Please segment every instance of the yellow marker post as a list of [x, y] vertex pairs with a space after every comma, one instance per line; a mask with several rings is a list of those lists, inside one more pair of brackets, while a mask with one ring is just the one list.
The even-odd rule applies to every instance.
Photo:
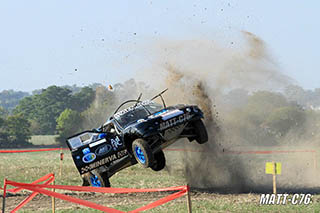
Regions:
[[281, 167], [281, 163], [273, 162], [266, 162], [265, 171], [266, 174], [272, 174], [273, 176], [273, 193], [276, 194], [276, 176], [277, 174], [281, 174], [282, 169]]

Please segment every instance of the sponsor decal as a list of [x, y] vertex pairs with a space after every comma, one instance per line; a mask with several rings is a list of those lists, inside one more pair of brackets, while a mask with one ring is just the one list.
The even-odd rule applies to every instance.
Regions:
[[176, 109], [176, 110], [165, 112], [167, 113], [161, 114], [162, 120], [167, 120], [176, 116], [183, 114], [184, 112], [180, 110]]
[[112, 139], [111, 140], [111, 144], [113, 148], [114, 152], [115, 151], [119, 148], [118, 147], [123, 145], [118, 136], [116, 138]]
[[83, 162], [86, 163], [90, 163], [96, 159], [96, 155], [93, 153], [88, 153], [84, 155], [82, 159]]
[[90, 153], [90, 149], [88, 148], [84, 148], [82, 151], [85, 156], [87, 154]]
[[160, 111], [155, 113], [154, 114], [149, 116], [148, 118], [153, 118], [158, 117], [168, 111], [167, 109], [164, 109]]
[[174, 117], [173, 119], [165, 121], [165, 122], [160, 123], [160, 127], [159, 128], [160, 131], [171, 127], [182, 123], [192, 118], [192, 114], [191, 116], [188, 112], [187, 114], [184, 114], [177, 117]]
[[127, 149], [123, 150], [111, 155], [100, 160], [90, 164], [81, 168], [81, 174], [85, 173], [103, 165], [110, 163], [123, 157], [127, 155]]
[[106, 142], [106, 139], [102, 139], [102, 140], [97, 141], [93, 143], [89, 144], [89, 147], [93, 147], [105, 142]]
[[149, 105], [147, 104], [154, 103], [152, 101], [148, 100], [138, 103], [136, 106], [131, 106], [125, 109], [120, 111], [115, 114], [114, 113], [114, 118], [118, 119], [120, 116], [128, 112], [140, 107], [144, 105]]
[[95, 153], [97, 156], [101, 156], [106, 154], [112, 150], [112, 146], [109, 144], [104, 144], [106, 145], [102, 145], [97, 148], [95, 152]]

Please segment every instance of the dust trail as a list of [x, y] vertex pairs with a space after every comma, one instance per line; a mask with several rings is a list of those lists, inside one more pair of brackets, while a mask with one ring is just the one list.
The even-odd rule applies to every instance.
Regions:
[[[206, 151], [202, 153], [186, 153], [180, 157], [184, 165], [185, 177], [190, 186], [197, 188], [210, 189], [226, 192], [237, 192], [262, 191], [269, 187], [270, 181], [264, 173], [264, 162], [270, 160], [279, 160], [288, 161], [287, 157], [269, 156], [262, 160], [251, 156], [226, 155], [225, 150], [229, 150], [241, 145], [242, 133], [236, 132], [230, 124], [224, 120], [228, 112], [223, 105], [225, 94], [231, 90], [239, 88], [247, 90], [251, 93], [259, 90], [280, 91], [293, 81], [290, 78], [280, 72], [277, 65], [268, 52], [265, 43], [255, 35], [249, 32], [242, 32], [244, 40], [239, 42], [239, 46], [235, 48], [225, 47], [216, 42], [210, 40], [166, 41], [159, 42], [154, 45], [154, 62], [151, 68], [143, 71], [142, 79], [150, 83], [150, 79], [153, 86], [162, 88], [167, 86], [170, 90], [165, 96], [169, 104], [184, 103], [198, 104], [205, 114], [205, 121], [209, 135], [209, 142], [203, 145], [199, 145], [195, 143], [190, 143], [186, 140], [177, 144], [181, 147], [186, 147]], [[310, 177], [315, 173], [305, 172], [305, 176], [298, 175], [297, 167], [282, 178], [283, 188], [290, 189], [297, 187], [305, 187], [312, 182]], [[269, 146], [268, 140], [259, 144], [261, 146]], [[171, 164], [168, 169], [174, 171], [175, 167]], [[290, 180], [297, 178], [296, 182]]]
[[[186, 180], [192, 187], [223, 192], [247, 192], [270, 191], [272, 183], [270, 177], [264, 174], [264, 162], [269, 161], [277, 161], [284, 162], [285, 174], [279, 177], [280, 187], [288, 192], [295, 189], [316, 186], [312, 177], [317, 176], [309, 170], [313, 166], [312, 158], [307, 154], [280, 156], [271, 155], [267, 156], [232, 155], [228, 154], [228, 150], [236, 150], [240, 151], [270, 149], [274, 142], [270, 140], [262, 128], [258, 129], [244, 117], [240, 106], [248, 104], [244, 95], [238, 97], [237, 94], [251, 93], [261, 90], [276, 92], [281, 91], [294, 80], [281, 73], [280, 69], [269, 53], [265, 43], [257, 36], [249, 32], [241, 32], [242, 38], [232, 46], [223, 45], [216, 41], [210, 40], [192, 40], [182, 41], [162, 40], [147, 45], [152, 51], [149, 56], [152, 60], [150, 66], [138, 73], [137, 79], [114, 85], [114, 92], [105, 92], [103, 88], [96, 92], [96, 101], [86, 113], [87, 120], [91, 127], [99, 125], [105, 121], [107, 115], [112, 113], [120, 102], [129, 99], [136, 99], [139, 93], [143, 91], [143, 98], [151, 97], [166, 87], [170, 89], [164, 96], [168, 105], [172, 105], [180, 103], [197, 104], [203, 111], [205, 115], [205, 121], [209, 135], [209, 142], [200, 146], [197, 142], [189, 143], [186, 139], [173, 145], [203, 151], [204, 152], [187, 152], [177, 156], [182, 164]], [[237, 101], [230, 104], [226, 99], [226, 95], [237, 88], [236, 97]], [[168, 156], [168, 171], [174, 175], [177, 163]], [[232, 109], [235, 113], [230, 115]], [[247, 132], [251, 132], [248, 138]]]

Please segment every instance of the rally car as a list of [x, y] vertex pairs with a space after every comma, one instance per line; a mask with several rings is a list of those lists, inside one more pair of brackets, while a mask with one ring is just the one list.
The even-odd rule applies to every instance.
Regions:
[[[107, 122], [97, 129], [88, 130], [67, 138], [67, 145], [71, 151], [72, 157], [77, 168], [83, 179], [83, 185], [88, 185], [100, 187], [110, 187], [109, 178], [117, 172], [125, 168], [138, 163], [146, 168], [150, 167], [153, 171], [161, 171], [165, 166], [165, 156], [162, 150], [171, 144], [181, 138], [188, 138], [190, 142], [196, 140], [200, 145], [208, 141], [208, 136], [205, 125], [202, 120], [203, 116], [203, 112], [195, 105], [187, 105], [181, 104], [173, 106], [166, 106], [165, 102], [162, 96], [165, 90], [149, 100], [141, 101], [141, 93], [137, 100], [129, 100], [121, 104]], [[162, 99], [162, 105], [152, 101], [159, 97]], [[129, 107], [119, 111], [123, 106], [130, 103], [134, 103]]]

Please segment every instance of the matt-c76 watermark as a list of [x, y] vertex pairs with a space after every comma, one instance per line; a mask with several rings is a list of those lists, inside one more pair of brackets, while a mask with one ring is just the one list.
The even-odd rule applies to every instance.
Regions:
[[312, 195], [310, 194], [295, 194], [291, 195], [284, 193], [286, 194], [261, 194], [260, 199], [260, 205], [284, 205], [288, 204], [297, 205], [307, 205], [312, 203]]

